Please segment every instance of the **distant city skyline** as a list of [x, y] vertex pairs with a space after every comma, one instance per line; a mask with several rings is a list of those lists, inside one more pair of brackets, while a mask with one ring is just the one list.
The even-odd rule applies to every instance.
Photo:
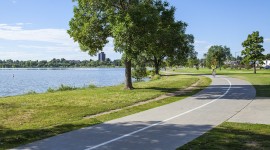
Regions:
[[[94, 56], [89, 56], [87, 52], [81, 52], [78, 44], [73, 41], [65, 31], [70, 28], [68, 24], [73, 15], [73, 7], [75, 4], [70, 0], [66, 1], [44, 0], [43, 1], [29, 0], [25, 1], [21, 0], [2, 0], [0, 3], [0, 59], [27, 60], [50, 60], [53, 58], [63, 58], [71, 60], [87, 60], [91, 59], [96, 60], [98, 55]], [[198, 57], [202, 58], [203, 54], [207, 52], [208, 48], [213, 45], [225, 45], [231, 48], [232, 56], [239, 55], [242, 48], [241, 43], [254, 31], [259, 31], [264, 38], [264, 42], [265, 54], [270, 52], [270, 8], [270, 1], [266, 0], [255, 1], [239, 0], [228, 0], [224, 1], [208, 0], [183, 0], [179, 1], [171, 0], [167, 0], [171, 5], [176, 7], [175, 19], [183, 21], [188, 24], [187, 33], [195, 35], [195, 49], [198, 53]], [[121, 59], [121, 54], [114, 52], [113, 39], [108, 37], [109, 43], [102, 49], [111, 60]]]

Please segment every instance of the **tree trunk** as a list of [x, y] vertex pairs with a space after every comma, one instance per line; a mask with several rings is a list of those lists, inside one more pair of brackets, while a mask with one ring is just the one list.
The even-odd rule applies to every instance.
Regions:
[[127, 89], [132, 90], [133, 88], [132, 84], [131, 71], [131, 60], [125, 59], [125, 78], [126, 80], [125, 85], [125, 89]]
[[253, 66], [254, 68], [254, 74], [256, 74], [256, 61]]
[[155, 59], [154, 57], [154, 61], [155, 73], [157, 75], [159, 75], [159, 62], [156, 57]]

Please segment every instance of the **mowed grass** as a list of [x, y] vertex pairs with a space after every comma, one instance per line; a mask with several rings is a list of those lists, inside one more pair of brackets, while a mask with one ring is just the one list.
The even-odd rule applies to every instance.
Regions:
[[[253, 150], [263, 150], [270, 149], [270, 125], [254, 124], [238, 123], [226, 122], [211, 130], [194, 140], [190, 142], [182, 147], [178, 148], [178, 150], [184, 150], [217, 149], [230, 150], [233, 149], [246, 150], [244, 149]], [[248, 70], [244, 69], [240, 70], [224, 69], [221, 70], [217, 69], [217, 75], [224, 75], [245, 80], [250, 82], [254, 86], [256, 90], [256, 97], [270, 97], [270, 70], [257, 70], [257, 74], [253, 74], [253, 70]], [[200, 69], [198, 70], [194, 69], [187, 68], [183, 69], [179, 69], [174, 72], [186, 73], [205, 74], [211, 75], [211, 69]]]
[[[225, 75], [236, 78], [242, 79], [248, 81], [255, 87], [256, 91], [256, 96], [259, 97], [270, 97], [270, 70], [266, 70], [262, 69], [263, 70], [257, 70], [257, 74], [254, 74], [252, 69], [248, 70], [245, 69], [237, 70], [226, 68], [228, 69], [222, 69], [221, 72], [218, 68], [216, 71], [218, 76], [219, 75]], [[211, 74], [211, 70], [206, 68], [201, 68], [198, 70], [197, 70], [194, 68], [186, 68], [184, 69], [179, 69], [175, 70], [175, 72], [184, 73], [206, 74]]]
[[[92, 125], [141, 111], [179, 100], [190, 94], [177, 97], [171, 97], [158, 102], [153, 102], [132, 108], [126, 108], [124, 107], [129, 106], [139, 102], [148, 100], [157, 97], [166, 93], [186, 88], [200, 80], [198, 87], [201, 89], [209, 85], [211, 81], [204, 77], [181, 75], [176, 75], [174, 76], [163, 76], [161, 79], [147, 82], [136, 83], [134, 84], [135, 90], [124, 90], [122, 85], [110, 87], [96, 88], [50, 93], [28, 95], [0, 98], [0, 149], [5, 149], [10, 148], [54, 135], [83, 127]], [[120, 108], [125, 108], [119, 112], [100, 116], [95, 118], [87, 119], [83, 117], [96, 114]]]
[[238, 123], [226, 122], [211, 130], [198, 138], [179, 148], [176, 150], [202, 150], [200, 149], [208, 150], [212, 149], [231, 150], [269, 150], [270, 148], [270, 125], [254, 124]]

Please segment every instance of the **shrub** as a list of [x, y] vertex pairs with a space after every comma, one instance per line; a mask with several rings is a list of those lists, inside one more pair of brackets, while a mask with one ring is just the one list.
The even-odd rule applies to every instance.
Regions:
[[87, 87], [90, 88], [97, 88], [97, 86], [93, 84], [91, 84]]
[[73, 87], [66, 85], [61, 84], [59, 88], [57, 89], [49, 88], [48, 87], [47, 92], [53, 93], [52, 92], [62, 91], [66, 91], [75, 90], [79, 88]]
[[151, 77], [151, 80], [157, 80], [161, 78], [161, 76], [159, 75], [155, 75]]
[[28, 95], [37, 94], [35, 91], [32, 90], [26, 93]]
[[230, 66], [226, 64], [222, 66], [224, 67], [222, 68], [226, 69]]
[[147, 76], [149, 76], [150, 77], [155, 75], [155, 74], [154, 70], [147, 70], [146, 72]]
[[49, 88], [48, 87], [47, 92], [51, 93], [56, 91], [55, 90], [51, 88]]
[[66, 91], [78, 89], [76, 87], [72, 87], [67, 85], [60, 84], [62, 85], [55, 91]]

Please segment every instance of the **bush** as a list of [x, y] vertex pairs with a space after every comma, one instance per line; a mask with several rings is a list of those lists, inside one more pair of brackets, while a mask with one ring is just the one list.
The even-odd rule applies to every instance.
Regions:
[[97, 88], [97, 86], [93, 84], [91, 84], [87, 87], [90, 88]]
[[140, 54], [141, 55], [137, 55], [136, 58], [135, 57], [132, 61], [132, 66], [133, 68], [131, 74], [132, 72], [132, 78], [134, 78], [138, 81], [142, 81], [143, 78], [147, 77], [147, 72], [146, 65], [147, 61], [145, 56]]
[[155, 74], [154, 70], [147, 70], [146, 75], [147, 73], [147, 76], [151, 77], [155, 75]]
[[66, 91], [75, 90], [79, 88], [73, 87], [66, 85], [61, 84], [61, 86], [57, 89], [53, 89], [51, 88], [47, 89], [47, 92], [51, 92], [49, 93], [60, 91]]
[[252, 68], [252, 66], [248, 64], [246, 64], [245, 66], [245, 70], [246, 69], [248, 70]]
[[56, 90], [59, 91], [66, 91], [78, 89], [76, 87], [72, 87], [67, 85], [60, 84], [62, 85]]
[[151, 77], [151, 80], [157, 80], [161, 78], [161, 76], [159, 75], [155, 75]]
[[35, 91], [32, 90], [26, 93], [28, 95], [37, 94]]
[[49, 88], [48, 87], [47, 92], [51, 93], [56, 91], [55, 90], [51, 88]]
[[141, 81], [143, 78], [147, 76], [147, 74], [146, 67], [144, 66], [140, 66], [138, 65], [134, 67], [132, 71], [132, 77], [136, 79], [137, 81]]
[[226, 64], [222, 66], [224, 67], [222, 68], [226, 69], [230, 66]]

